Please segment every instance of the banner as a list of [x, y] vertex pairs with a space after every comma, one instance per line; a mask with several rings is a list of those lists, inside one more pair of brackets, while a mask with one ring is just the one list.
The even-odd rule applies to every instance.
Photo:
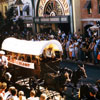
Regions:
[[32, 69], [34, 69], [34, 63], [31, 63], [18, 60], [11, 60], [7, 62], [9, 62], [9, 63], [22, 67]]

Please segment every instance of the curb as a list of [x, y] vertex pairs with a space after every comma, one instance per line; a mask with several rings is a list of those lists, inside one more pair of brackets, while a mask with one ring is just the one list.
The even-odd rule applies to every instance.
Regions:
[[61, 61], [66, 62], [77, 64], [81, 64], [84, 63], [86, 65], [91, 66], [100, 67], [100, 64], [95, 64], [87, 62], [78, 61], [70, 60], [64, 60], [64, 59]]

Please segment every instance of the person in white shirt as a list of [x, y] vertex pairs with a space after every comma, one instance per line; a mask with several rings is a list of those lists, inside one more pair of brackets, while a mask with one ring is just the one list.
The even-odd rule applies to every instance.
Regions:
[[78, 44], [77, 40], [75, 40], [74, 45], [75, 55], [75, 59], [78, 60]]
[[64, 31], [61, 36], [62, 38], [63, 39], [64, 39], [66, 35]]
[[11, 98], [7, 99], [10, 100], [8, 99], [13, 100], [19, 100], [17, 96], [17, 89], [12, 89], [11, 92], [12, 95]]
[[19, 91], [18, 96], [19, 94], [19, 100], [26, 100], [26, 96], [25, 98], [24, 93], [23, 91]]
[[7, 87], [7, 83], [3, 82], [4, 83], [0, 83], [0, 96], [4, 99], [2, 100], [6, 100], [5, 97], [5, 91]]
[[61, 31], [58, 27], [58, 36], [62, 35], [61, 34]]
[[34, 96], [36, 95], [34, 94], [36, 94], [34, 90], [31, 90], [30, 95], [30, 97], [26, 100], [39, 100], [39, 98]]
[[72, 57], [73, 47], [72, 41], [70, 41], [69, 50], [69, 56], [72, 61]]
[[66, 41], [66, 49], [67, 59], [69, 59], [69, 46], [70, 42], [67, 38]]
[[54, 58], [55, 57], [55, 53], [52, 48], [48, 48], [45, 53], [47, 54], [45, 55], [49, 58]]
[[10, 86], [8, 90], [5, 94], [5, 99], [8, 100], [10, 100], [8, 99], [12, 97], [11, 91], [16, 88], [12, 86], [11, 87]]
[[5, 52], [4, 51], [0, 51], [0, 79], [1, 81], [6, 71], [6, 68], [8, 68], [8, 61], [6, 56], [4, 56]]
[[6, 56], [5, 55], [4, 57], [5, 53], [4, 51], [0, 51], [0, 66], [1, 66], [5, 65], [3, 66], [8, 67], [8, 61]]

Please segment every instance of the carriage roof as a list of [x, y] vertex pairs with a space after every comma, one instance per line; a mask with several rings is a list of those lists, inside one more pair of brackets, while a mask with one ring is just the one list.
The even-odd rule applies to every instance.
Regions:
[[2, 49], [8, 51], [18, 53], [32, 55], [37, 55], [38, 56], [42, 54], [45, 49], [52, 47], [54, 51], [61, 51], [62, 53], [63, 49], [62, 51], [62, 47], [59, 41], [55, 40], [51, 40], [37, 41], [32, 41], [22, 40], [10, 37], [10, 38], [5, 39], [2, 44]]

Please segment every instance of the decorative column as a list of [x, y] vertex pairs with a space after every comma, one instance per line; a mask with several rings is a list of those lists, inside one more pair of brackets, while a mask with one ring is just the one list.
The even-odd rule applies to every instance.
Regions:
[[23, 5], [24, 5], [22, 1], [20, 0], [16, 0], [15, 4], [18, 8], [18, 15], [21, 16], [22, 16], [23, 12]]
[[69, 2], [70, 15], [70, 26], [71, 34], [74, 34], [74, 29], [73, 16], [73, 9], [72, 0], [68, 0]]
[[[36, 5], [35, 7], [35, 1], [37, 0], [31, 0], [32, 2], [32, 8], [33, 10], [32, 15], [32, 19], [33, 19], [36, 17], [35, 12], [36, 8], [35, 10]], [[34, 19], [33, 21], [32, 29], [33, 31], [33, 35], [35, 35], [37, 31], [36, 28], [36, 22], [35, 24]]]

